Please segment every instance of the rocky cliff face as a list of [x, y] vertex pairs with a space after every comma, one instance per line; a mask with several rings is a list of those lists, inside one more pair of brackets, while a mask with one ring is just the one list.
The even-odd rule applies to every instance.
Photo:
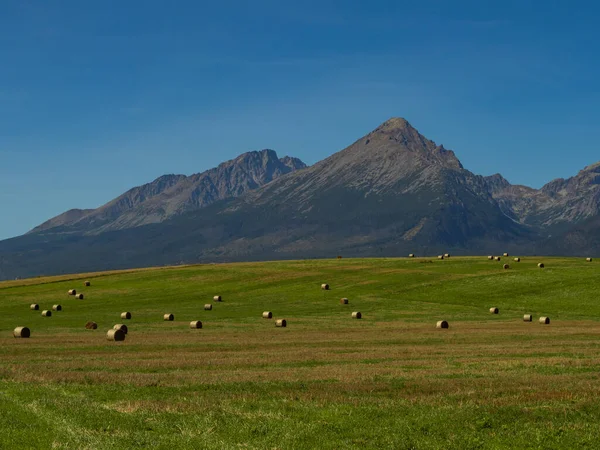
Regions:
[[85, 234], [94, 234], [161, 222], [178, 215], [205, 207], [217, 201], [241, 195], [248, 191], [262, 186], [283, 175], [307, 167], [300, 159], [287, 156], [279, 160], [274, 150], [262, 150], [243, 154], [208, 171], [190, 176], [178, 175], [164, 175], [145, 185], [133, 188], [100, 208], [88, 210], [71, 210], [46, 222], [32, 230], [31, 233], [50, 232], [63, 232]]

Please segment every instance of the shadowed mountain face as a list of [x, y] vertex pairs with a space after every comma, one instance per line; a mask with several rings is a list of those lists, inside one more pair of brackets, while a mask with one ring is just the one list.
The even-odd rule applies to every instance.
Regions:
[[275, 151], [269, 150], [245, 153], [233, 160], [228, 161], [211, 170], [190, 176], [178, 175], [168, 175], [162, 176], [150, 183], [134, 188], [117, 198], [99, 208], [90, 210], [71, 210], [54, 218], [35, 228], [29, 233], [50, 232], [63, 232], [86, 234], [94, 234], [162, 222], [172, 217], [202, 208], [220, 200], [241, 195], [250, 190], [255, 189], [285, 174], [306, 167], [304, 163], [297, 158], [285, 157], [279, 160]]
[[[392, 118], [345, 149], [308, 168], [299, 160], [288, 157], [278, 159], [273, 151], [250, 152], [204, 173], [188, 177], [172, 175], [162, 177], [149, 184], [134, 189], [97, 210], [74, 210], [55, 218], [22, 237], [0, 242], [0, 278], [31, 275], [196, 262], [344, 256], [394, 256], [412, 253], [433, 255], [443, 252], [475, 254], [509, 252], [542, 254], [557, 251], [569, 254], [579, 251], [598, 227], [598, 183], [600, 164], [588, 167], [571, 179], [553, 181], [539, 190], [511, 185], [500, 175], [485, 177], [475, 175], [464, 168], [453, 152], [423, 137], [404, 119]], [[573, 244], [567, 251], [561, 243], [561, 235]]]

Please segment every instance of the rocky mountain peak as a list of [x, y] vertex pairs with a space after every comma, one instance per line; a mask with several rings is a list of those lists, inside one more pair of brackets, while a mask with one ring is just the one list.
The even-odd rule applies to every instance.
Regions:
[[456, 169], [464, 169], [453, 151], [445, 149], [443, 145], [439, 145], [420, 134], [405, 118], [393, 117], [383, 123], [356, 143], [353, 147], [362, 143], [364, 147], [360, 150], [368, 152], [386, 154], [393, 159], [401, 158], [403, 162], [412, 165], [439, 165]]
[[486, 183], [491, 194], [493, 195], [510, 187], [510, 184], [501, 174], [497, 173], [490, 176], [483, 177]]

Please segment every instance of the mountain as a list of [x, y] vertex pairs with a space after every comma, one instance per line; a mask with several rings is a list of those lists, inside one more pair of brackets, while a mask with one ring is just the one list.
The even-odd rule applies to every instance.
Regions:
[[46, 223], [24, 236], [0, 242], [0, 278], [182, 263], [347, 256], [395, 256], [410, 253], [434, 255], [444, 252], [470, 254], [510, 252], [546, 254], [557, 251], [567, 254], [600, 252], [600, 241], [591, 239], [600, 227], [598, 188], [599, 164], [588, 167], [568, 180], [555, 180], [538, 190], [523, 186], [513, 186], [499, 174], [488, 177], [479, 176], [465, 169], [453, 152], [424, 137], [404, 119], [392, 118], [346, 148], [309, 167], [292, 158], [279, 158], [269, 151], [246, 154], [202, 174], [188, 177], [169, 175], [127, 193], [97, 210], [71, 211]]
[[51, 232], [61, 233], [98, 234], [103, 232], [136, 227], [153, 223], [159, 223], [172, 217], [202, 208], [222, 199], [239, 196], [250, 190], [255, 189], [283, 175], [307, 167], [302, 161], [288, 156], [278, 159], [276, 152], [272, 150], [264, 150], [245, 153], [210, 170], [190, 176], [178, 175], [164, 175], [149, 183], [132, 189], [101, 207], [87, 210], [71, 210], [51, 219], [30, 231], [30, 233]]
[[[290, 224], [298, 224], [297, 228], [308, 227], [315, 230], [310, 232], [310, 239], [314, 241], [321, 234], [320, 247], [365, 253], [378, 252], [381, 247], [405, 249], [423, 246], [440, 249], [449, 248], [464, 248], [478, 241], [489, 239], [502, 242], [509, 242], [527, 234], [526, 230], [504, 215], [488, 191], [484, 178], [465, 170], [453, 152], [425, 138], [404, 119], [392, 118], [345, 149], [305, 170], [282, 177], [274, 182], [239, 199], [234, 207], [261, 208], [277, 212], [278, 216], [285, 217], [287, 233], [291, 233]], [[287, 247], [275, 241], [274, 250], [285, 251]], [[300, 244], [294, 240], [291, 248], [297, 248]]]
[[600, 162], [582, 169], [576, 176], [566, 179], [555, 179], [538, 190], [524, 186], [512, 185], [499, 174], [486, 178], [489, 191], [505, 213], [513, 219], [537, 229], [544, 235], [560, 233], [566, 231], [575, 224], [585, 221], [600, 214]]

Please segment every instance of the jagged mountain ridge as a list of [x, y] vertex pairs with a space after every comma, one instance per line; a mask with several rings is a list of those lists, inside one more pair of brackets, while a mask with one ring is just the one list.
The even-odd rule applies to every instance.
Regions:
[[33, 229], [30, 233], [51, 232], [62, 232], [86, 234], [97, 234], [108, 231], [136, 227], [153, 223], [160, 223], [172, 217], [205, 207], [217, 201], [242, 195], [249, 190], [255, 189], [283, 175], [307, 167], [300, 159], [287, 156], [279, 159], [275, 151], [266, 149], [261, 151], [247, 152], [210, 170], [189, 176], [181, 175], [164, 175], [149, 183], [132, 189], [106, 204], [96, 209], [80, 210], [70, 210], [52, 219]]
[[596, 163], [585, 168], [576, 175], [567, 179], [559, 178], [548, 183], [538, 190], [529, 187], [518, 185], [512, 185], [499, 174], [485, 178], [491, 194], [506, 214], [519, 222], [536, 228], [545, 235], [564, 231], [573, 225], [584, 221], [600, 214], [600, 163]]

